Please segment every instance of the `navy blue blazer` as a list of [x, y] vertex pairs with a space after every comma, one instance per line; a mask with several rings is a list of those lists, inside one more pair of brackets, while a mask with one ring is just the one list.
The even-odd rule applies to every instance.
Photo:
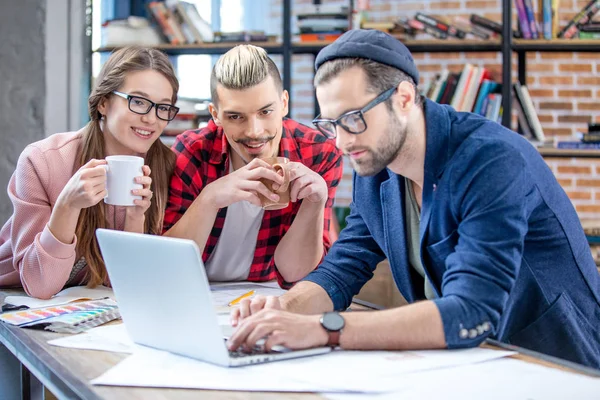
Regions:
[[[522, 137], [498, 124], [474, 114], [457, 112], [450, 107], [425, 100], [426, 136], [425, 170], [420, 229], [420, 248], [423, 267], [438, 296], [434, 301], [441, 314], [448, 349], [477, 346], [488, 336], [499, 340], [591, 366], [600, 368], [600, 278], [574, 207], [537, 150]], [[396, 285], [409, 303], [424, 299], [423, 280], [409, 265], [404, 210], [404, 178], [386, 169], [371, 177], [354, 176], [351, 212], [347, 219], [347, 225], [319, 267], [304, 279], [321, 285], [330, 296], [337, 311], [349, 306], [352, 298], [371, 277], [377, 264], [387, 257]]]

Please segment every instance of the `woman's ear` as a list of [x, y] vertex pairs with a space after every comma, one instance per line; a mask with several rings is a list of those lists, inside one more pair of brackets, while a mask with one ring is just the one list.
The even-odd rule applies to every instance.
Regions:
[[100, 99], [100, 100], [97, 107], [97, 111], [103, 116], [106, 116], [107, 112], [108, 105], [108, 101], [107, 97], [104, 97]]
[[212, 102], [208, 104], [208, 109], [214, 121], [217, 126], [222, 127], [222, 124], [219, 118], [218, 117], [218, 112], [216, 108]]

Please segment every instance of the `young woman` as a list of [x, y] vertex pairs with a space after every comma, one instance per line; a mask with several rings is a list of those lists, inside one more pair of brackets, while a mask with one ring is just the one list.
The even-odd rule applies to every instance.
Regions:
[[[156, 50], [129, 46], [113, 53], [102, 68], [88, 101], [90, 122], [78, 132], [58, 133], [28, 146], [20, 156], [16, 170], [9, 183], [8, 191], [15, 210], [0, 232], [0, 287], [22, 286], [29, 295], [40, 298], [49, 298], [67, 286], [86, 284], [91, 287], [109, 282], [95, 235], [97, 227], [160, 235], [168, 193], [169, 180], [174, 166], [175, 156], [158, 138], [168, 123], [179, 112], [175, 105], [179, 84], [173, 69], [166, 55]], [[126, 207], [108, 205], [103, 202], [106, 192], [105, 157], [112, 155], [136, 155], [144, 158], [143, 176], [135, 178], [144, 188], [132, 191], [142, 199], [135, 201], [136, 206]]]

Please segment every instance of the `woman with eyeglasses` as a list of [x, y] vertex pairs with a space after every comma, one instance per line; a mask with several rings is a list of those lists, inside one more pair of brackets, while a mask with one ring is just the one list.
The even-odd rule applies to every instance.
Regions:
[[[142, 233], [161, 234], [169, 184], [176, 156], [158, 139], [168, 122], [174, 118], [179, 110], [175, 105], [179, 84], [172, 66], [166, 55], [160, 51], [137, 47], [127, 47], [113, 53], [101, 70], [88, 101], [88, 108], [91, 121], [78, 132], [58, 133], [28, 146], [20, 156], [16, 170], [9, 183], [8, 191], [15, 210], [0, 232], [0, 287], [22, 286], [29, 295], [44, 299], [49, 298], [67, 286], [87, 284], [92, 287], [109, 282], [94, 232], [98, 227]], [[102, 201], [106, 194], [106, 174], [104, 158], [111, 155], [136, 155], [144, 158], [143, 175], [135, 179], [142, 187], [132, 193], [142, 198], [129, 207], [107, 205]]]

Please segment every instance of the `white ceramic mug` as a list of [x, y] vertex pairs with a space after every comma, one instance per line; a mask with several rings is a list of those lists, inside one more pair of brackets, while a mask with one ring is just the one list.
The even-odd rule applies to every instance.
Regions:
[[106, 186], [107, 194], [103, 201], [107, 204], [122, 206], [134, 206], [134, 200], [143, 198], [132, 194], [132, 190], [137, 189], [142, 189], [143, 185], [135, 182], [135, 178], [143, 176], [143, 172], [142, 168], [144, 164], [144, 159], [136, 156], [116, 155], [118, 156], [109, 156], [105, 158], [107, 164], [105, 167], [107, 171], [107, 179]]

